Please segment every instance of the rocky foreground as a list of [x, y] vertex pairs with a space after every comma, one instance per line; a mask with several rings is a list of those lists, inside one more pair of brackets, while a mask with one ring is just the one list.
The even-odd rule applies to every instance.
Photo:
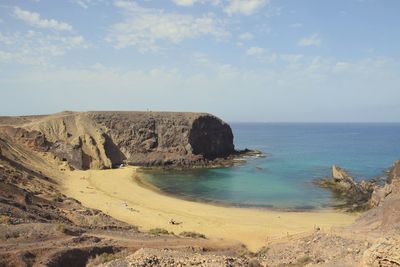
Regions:
[[339, 192], [349, 195], [359, 193], [363, 201], [368, 198], [368, 210], [351, 226], [337, 231], [322, 232], [316, 224], [314, 233], [304, 237], [290, 238], [279, 243], [266, 243], [265, 248], [256, 253], [252, 253], [242, 246], [221, 242], [215, 243], [191, 232], [184, 237], [171, 235], [159, 229], [144, 233], [139, 232], [135, 227], [116, 220], [100, 211], [87, 208], [77, 201], [60, 193], [60, 181], [51, 175], [51, 168], [92, 169], [110, 168], [120, 164], [136, 164], [150, 166], [211, 166], [218, 159], [226, 159], [235, 154], [231, 129], [228, 125], [212, 115], [193, 113], [155, 113], [97, 112], [79, 113], [68, 112], [49, 116], [0, 117], [0, 266], [222, 266], [400, 266], [400, 161], [396, 162], [383, 185], [361, 185], [349, 179], [338, 169], [332, 178]]

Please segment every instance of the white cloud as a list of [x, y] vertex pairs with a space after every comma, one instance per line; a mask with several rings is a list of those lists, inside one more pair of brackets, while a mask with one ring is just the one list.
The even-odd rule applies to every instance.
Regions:
[[[335, 72], [337, 61], [328, 59], [307, 57], [303, 59], [295, 69], [284, 65], [279, 68], [262, 67], [257, 69], [250, 69], [245, 66], [237, 67], [222, 63], [214, 67], [213, 62], [192, 73], [185, 68], [160, 66], [153, 68], [143, 68], [124, 70], [113, 68], [98, 64], [88, 67], [79, 67], [72, 69], [36, 68], [28, 70], [23, 68], [14, 75], [12, 68], [4, 69], [6, 75], [0, 75], [0, 83], [9, 89], [9, 95], [18, 97], [21, 104], [16, 110], [12, 101], [4, 101], [0, 108], [5, 111], [25, 112], [29, 113], [39, 110], [45, 113], [67, 109], [71, 110], [116, 109], [162, 110], [187, 111], [206, 111], [220, 115], [227, 120], [237, 120], [241, 119], [265, 121], [301, 121], [305, 118], [312, 121], [338, 121], [371, 120], [363, 112], [353, 113], [358, 108], [366, 108], [370, 112], [380, 112], [380, 107], [398, 106], [396, 97], [388, 98], [387, 95], [398, 96], [399, 66], [387, 65], [384, 59], [372, 58], [367, 60], [347, 62], [353, 66], [346, 72]], [[398, 121], [398, 107], [389, 114], [383, 112], [373, 117], [388, 121]], [[229, 94], [229, 104], [221, 104], [221, 100]], [[17, 78], [10, 81], [9, 72]], [[154, 95], [164, 95], [156, 99]], [[238, 109], [237, 105], [242, 105], [243, 109]], [[336, 104], [340, 102], [340, 110]], [[0, 53], [0, 57], [7, 56]], [[205, 55], [197, 55], [201, 58]]]
[[182, 6], [191, 6], [197, 1], [193, 0], [171, 0], [176, 4]]
[[246, 32], [241, 34], [240, 33], [239, 38], [241, 40], [245, 40], [243, 41], [252, 40], [254, 38], [253, 34], [249, 33], [250, 32]]
[[210, 62], [209, 58], [206, 54], [197, 52], [193, 54], [193, 58], [195, 63], [201, 65], [208, 65]]
[[301, 23], [292, 23], [294, 24], [290, 24], [289, 27], [294, 28], [299, 28], [303, 27], [303, 24]]
[[226, 7], [225, 5], [224, 12], [225, 12], [230, 15], [238, 14], [251, 15], [259, 10], [269, 3], [269, 0], [229, 0], [229, 2]]
[[265, 53], [265, 49], [258, 47], [249, 47], [251, 48], [247, 49], [246, 54], [250, 56], [256, 56], [263, 55]]
[[91, 2], [90, 0], [76, 0], [75, 3], [77, 4], [81, 7], [85, 9], [87, 9], [89, 6]]
[[172, 2], [176, 4], [176, 5], [190, 7], [188, 6], [192, 6], [197, 3], [206, 4], [211, 4], [215, 6], [220, 5], [222, 0], [172, 0]]
[[47, 20], [49, 19], [42, 19], [39, 13], [27, 11], [22, 9], [18, 7], [14, 7], [14, 14], [17, 18], [22, 20], [30, 25], [35, 27], [42, 28], [52, 29], [58, 31], [72, 31], [72, 26], [67, 23], [58, 21], [53, 19]]
[[318, 46], [320, 45], [322, 41], [318, 34], [316, 33], [309, 37], [302, 38], [298, 43], [299, 46]]
[[162, 10], [156, 9], [144, 8], [133, 2], [122, 0], [116, 0], [115, 5], [123, 10], [125, 17], [123, 21], [112, 26], [106, 40], [113, 43], [116, 48], [123, 48], [131, 46], [137, 47], [140, 52], [156, 51], [159, 47], [158, 41], [167, 41], [171, 43], [177, 44], [186, 39], [193, 39], [198, 37], [207, 35], [212, 36], [218, 39], [226, 38], [230, 34], [225, 29], [222, 21], [211, 14], [204, 15], [199, 17], [174, 13], [168, 13]]
[[281, 54], [280, 57], [283, 61], [288, 62], [290, 64], [298, 64], [304, 57], [304, 55], [300, 54]]
[[69, 0], [76, 4], [80, 6], [80, 7], [84, 9], [88, 9], [90, 6], [103, 3], [108, 3], [104, 0]]
[[6, 61], [15, 62], [23, 64], [41, 65], [45, 65], [46, 63], [51, 57], [62, 56], [68, 51], [75, 49], [84, 49], [89, 47], [83, 36], [78, 35], [70, 36], [48, 35], [31, 30], [23, 34], [17, 32], [12, 34], [5, 35], [0, 32], [0, 48], [1, 54], [0, 61]]
[[334, 70], [338, 72], [342, 72], [350, 70], [351, 66], [352, 65], [348, 62], [339, 61], [341, 62], [337, 62], [334, 67]]

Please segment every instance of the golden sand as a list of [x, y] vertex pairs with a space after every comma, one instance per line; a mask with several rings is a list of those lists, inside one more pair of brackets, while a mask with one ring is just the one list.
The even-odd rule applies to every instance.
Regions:
[[[277, 211], [248, 208], [225, 207], [183, 200], [161, 194], [140, 185], [134, 177], [140, 175], [135, 167], [127, 167], [122, 169], [106, 170], [72, 171], [67, 171], [63, 180], [63, 193], [80, 201], [87, 207], [98, 209], [115, 218], [128, 223], [138, 226], [140, 230], [148, 230], [154, 228], [163, 228], [176, 234], [186, 231], [192, 231], [204, 234], [211, 239], [223, 239], [227, 241], [240, 242], [246, 245], [250, 250], [255, 251], [271, 242], [284, 238], [289, 238], [314, 231], [316, 226], [327, 232], [331, 231], [333, 227], [345, 226], [351, 224], [357, 216], [336, 211], [318, 211], [296, 212]], [[171, 219], [182, 224], [176, 225], [170, 224]]]

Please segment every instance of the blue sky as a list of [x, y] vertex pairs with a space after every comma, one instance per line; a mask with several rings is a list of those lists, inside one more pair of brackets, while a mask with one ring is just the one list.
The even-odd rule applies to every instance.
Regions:
[[200, 111], [213, 113], [228, 121], [295, 122], [400, 122], [400, 0], [163, 0], [159, 1], [141, 0], [67, 0], [63, 1], [45, 0], [8, 1], [2, 0], [0, 4], [0, 115], [11, 115], [53, 113], [65, 110], [137, 110]]

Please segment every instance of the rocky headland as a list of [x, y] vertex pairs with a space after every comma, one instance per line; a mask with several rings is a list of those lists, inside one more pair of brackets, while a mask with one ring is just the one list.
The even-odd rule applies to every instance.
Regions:
[[[400, 266], [400, 161], [395, 162], [383, 184], [368, 181], [358, 182], [339, 167], [333, 166], [332, 177], [320, 183], [348, 199], [355, 210], [365, 210], [352, 225], [338, 229], [322, 230], [315, 221], [314, 231], [298, 236], [291, 236], [276, 242], [265, 242], [265, 247], [257, 252], [250, 251], [242, 245], [221, 240], [217, 241], [209, 239], [198, 233], [176, 234], [160, 229], [140, 233], [137, 227], [118, 220], [99, 210], [87, 207], [75, 199], [62, 193], [63, 180], [69, 177], [62, 174], [76, 170], [110, 169], [125, 164], [145, 166], [180, 167], [213, 166], [233, 161], [233, 157], [242, 154], [234, 149], [232, 132], [228, 124], [209, 114], [201, 113], [115, 112], [65, 112], [57, 114], [42, 116], [0, 117], [0, 266], [207, 266]], [[130, 207], [129, 216], [143, 216], [135, 210], [141, 207]], [[89, 188], [81, 188], [82, 192], [93, 190]], [[289, 221], [294, 228], [297, 221]], [[250, 155], [258, 152], [244, 151]]]
[[146, 112], [63, 112], [57, 114], [45, 116], [5, 117], [0, 117], [0, 134], [5, 143], [22, 143], [35, 150], [49, 152], [59, 159], [68, 163], [70, 168], [82, 170], [91, 169], [105, 169], [119, 166], [123, 164], [152, 167], [205, 167], [229, 164], [228, 160], [239, 155], [254, 155], [260, 153], [248, 150], [240, 151], [235, 150], [232, 131], [229, 125], [213, 115], [202, 113]]

